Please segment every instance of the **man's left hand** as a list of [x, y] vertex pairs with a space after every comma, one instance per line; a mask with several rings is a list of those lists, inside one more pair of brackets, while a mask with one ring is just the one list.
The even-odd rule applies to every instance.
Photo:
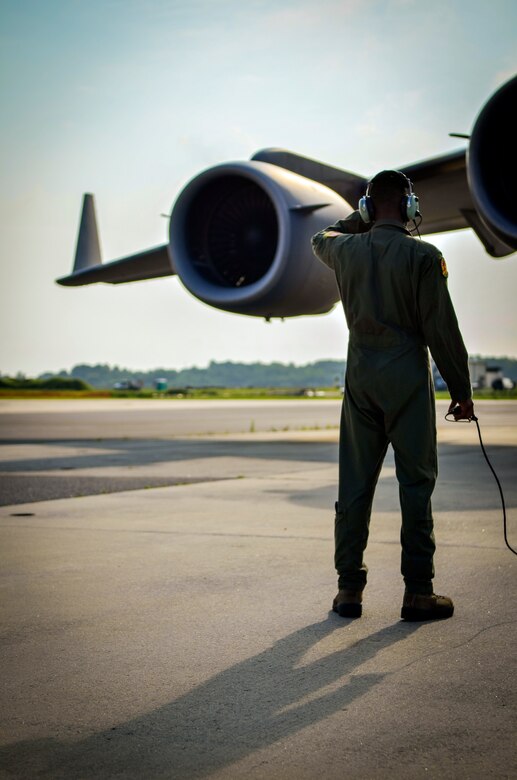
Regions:
[[457, 409], [454, 415], [456, 421], [464, 419], [469, 420], [474, 417], [474, 407], [473, 402], [471, 398], [463, 401], [457, 401], [453, 399], [449, 407], [448, 414], [452, 414], [453, 410]]

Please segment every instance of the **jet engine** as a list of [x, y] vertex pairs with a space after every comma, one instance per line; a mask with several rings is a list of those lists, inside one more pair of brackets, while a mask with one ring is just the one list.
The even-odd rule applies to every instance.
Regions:
[[334, 191], [323, 185], [270, 163], [249, 161], [221, 164], [205, 171], [193, 179], [180, 194], [174, 206], [170, 219], [169, 246], [174, 269], [187, 289], [199, 299], [214, 307], [228, 311], [269, 318], [323, 313], [331, 309], [339, 297], [334, 273], [314, 258], [311, 249], [311, 235], [352, 212], [350, 205]]
[[517, 76], [503, 85], [489, 100], [482, 109], [474, 125], [469, 146], [467, 162], [467, 174], [472, 198], [479, 214], [496, 236], [511, 248], [517, 249], [517, 208], [516, 203], [517, 171], [517, 157], [515, 146], [513, 111], [517, 101]]

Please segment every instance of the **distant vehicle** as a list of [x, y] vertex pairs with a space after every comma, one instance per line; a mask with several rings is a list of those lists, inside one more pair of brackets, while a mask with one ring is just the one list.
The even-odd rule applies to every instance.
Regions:
[[491, 385], [491, 388], [495, 390], [512, 389], [514, 388], [515, 384], [509, 377], [501, 377], [494, 380]]
[[135, 380], [124, 380], [117, 382], [113, 385], [113, 389], [118, 390], [125, 390], [138, 391], [142, 389], [143, 383], [139, 381]]

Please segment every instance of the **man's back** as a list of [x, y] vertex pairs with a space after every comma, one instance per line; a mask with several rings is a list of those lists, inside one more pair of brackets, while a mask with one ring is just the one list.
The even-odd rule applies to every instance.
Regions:
[[410, 343], [429, 346], [439, 369], [455, 398], [470, 398], [470, 383], [467, 365], [468, 358], [447, 287], [447, 270], [441, 252], [431, 244], [412, 237], [402, 224], [391, 221], [378, 222], [367, 232], [357, 232], [357, 220], [353, 216], [331, 228], [322, 231], [313, 238], [313, 246], [317, 257], [335, 271], [350, 334], [350, 344], [377, 350], [390, 350]]
[[439, 254], [432, 245], [420, 242], [395, 225], [383, 224], [366, 233], [357, 235], [345, 235], [336, 242], [335, 271], [352, 340], [365, 346], [384, 348], [397, 345], [409, 338], [424, 342], [418, 307], [418, 293], [420, 276]]

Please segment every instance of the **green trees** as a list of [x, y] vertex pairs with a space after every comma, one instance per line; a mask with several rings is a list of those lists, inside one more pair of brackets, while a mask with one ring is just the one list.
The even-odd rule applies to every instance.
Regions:
[[345, 365], [344, 361], [326, 360], [299, 366], [293, 364], [273, 363], [255, 363], [221, 362], [211, 361], [206, 368], [193, 367], [179, 370], [158, 367], [151, 371], [135, 371], [105, 364], [90, 365], [84, 364], [77, 365], [69, 372], [60, 372], [59, 376], [71, 379], [80, 379], [97, 388], [112, 388], [115, 383], [130, 380], [141, 380], [146, 387], [152, 387], [155, 379], [161, 377], [166, 378], [169, 388], [180, 387], [306, 387], [343, 386]]
[[54, 376], [43, 379], [34, 379], [22, 378], [0, 377], [0, 389], [25, 390], [91, 390], [90, 385], [80, 379], [58, 376]]

